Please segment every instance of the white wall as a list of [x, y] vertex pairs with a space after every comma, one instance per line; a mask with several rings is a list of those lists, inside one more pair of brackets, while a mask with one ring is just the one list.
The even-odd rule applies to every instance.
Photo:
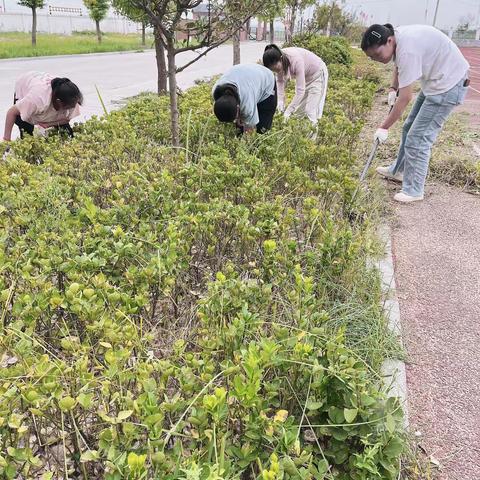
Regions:
[[[95, 23], [88, 16], [58, 15], [51, 15], [40, 13], [37, 16], [37, 31], [43, 33], [70, 34], [74, 31], [95, 31]], [[0, 13], [0, 32], [31, 32], [32, 19], [31, 14], [14, 12], [16, 13]], [[102, 32], [119, 33], [136, 33], [140, 31], [141, 26], [120, 16], [108, 17], [100, 23]]]

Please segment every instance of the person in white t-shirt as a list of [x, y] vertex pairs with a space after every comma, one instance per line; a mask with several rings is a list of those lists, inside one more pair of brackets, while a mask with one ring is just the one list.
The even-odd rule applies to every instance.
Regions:
[[395, 65], [392, 84], [388, 96], [388, 102], [393, 107], [390, 113], [374, 134], [375, 141], [382, 143], [388, 139], [388, 131], [401, 117], [413, 97], [413, 85], [417, 80], [421, 80], [421, 91], [404, 125], [401, 145], [396, 161], [388, 167], [378, 167], [377, 172], [382, 176], [402, 183], [402, 191], [395, 195], [394, 199], [401, 202], [423, 201], [425, 181], [427, 176], [432, 147], [446, 120], [455, 107], [463, 103], [468, 90], [469, 81], [468, 76], [470, 66], [459, 49], [450, 38], [434, 27], [423, 25], [411, 25], [394, 28], [389, 24], [381, 25], [375, 24], [368, 28], [362, 39], [361, 47], [367, 56], [376, 61], [387, 64], [393, 59]]

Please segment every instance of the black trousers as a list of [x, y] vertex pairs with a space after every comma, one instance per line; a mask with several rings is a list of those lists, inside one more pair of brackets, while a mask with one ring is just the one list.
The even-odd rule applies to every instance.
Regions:
[[[257, 104], [257, 108], [259, 117], [259, 121], [256, 126], [257, 133], [262, 134], [271, 129], [275, 112], [276, 112], [278, 100], [277, 87], [275, 82], [274, 94], [268, 97], [268, 98]], [[243, 126], [238, 127], [237, 134], [241, 136], [244, 132]]]
[[274, 94], [270, 96], [266, 99], [258, 104], [257, 106], [259, 117], [259, 123], [256, 125], [257, 133], [263, 134], [264, 133], [272, 128], [273, 119], [277, 108], [278, 99], [277, 90], [277, 86], [275, 82]]
[[[34, 125], [29, 123], [22, 120], [20, 114], [16, 118], [15, 123], [18, 127], [20, 131], [20, 136], [23, 140], [25, 134], [33, 135], [34, 129]], [[58, 131], [65, 131], [70, 137], [74, 136], [72, 128], [69, 123], [63, 124], [56, 127]], [[14, 95], [14, 105], [17, 101], [17, 99]]]

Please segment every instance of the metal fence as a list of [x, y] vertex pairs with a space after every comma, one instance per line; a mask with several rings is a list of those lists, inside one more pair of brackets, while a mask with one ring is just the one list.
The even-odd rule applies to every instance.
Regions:
[[[285, 40], [285, 31], [283, 30], [275, 30], [274, 35], [274, 40], [276, 43], [279, 42], [284, 42]], [[257, 39], [257, 27], [251, 27], [249, 33], [249, 37], [252, 41]], [[270, 40], [270, 34], [267, 30], [266, 38], [266, 42]]]

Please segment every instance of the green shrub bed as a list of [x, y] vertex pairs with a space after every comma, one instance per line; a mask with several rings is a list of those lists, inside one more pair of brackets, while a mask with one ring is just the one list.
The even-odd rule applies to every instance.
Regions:
[[290, 43], [285, 44], [285, 46], [292, 46], [301, 47], [311, 51], [323, 59], [327, 65], [335, 64], [336, 65], [340, 65], [351, 66], [353, 62], [352, 50], [347, 40], [342, 37], [327, 37], [308, 32], [301, 34], [295, 35], [292, 39]]
[[[194, 87], [181, 97], [182, 149], [173, 149], [169, 143], [167, 99], [149, 95], [131, 102], [126, 108], [78, 127], [74, 140], [31, 138], [13, 143], [11, 152], [0, 166], [0, 296], [1, 300], [0, 407], [0, 474], [1, 478], [164, 479], [395, 479], [398, 474], [398, 459], [403, 447], [401, 433], [402, 411], [396, 399], [388, 399], [378, 370], [391, 345], [381, 313], [379, 276], [365, 261], [375, 250], [370, 205], [350, 203], [357, 184], [354, 149], [365, 117], [371, 105], [375, 84], [347, 75], [341, 67], [332, 79], [317, 141], [309, 140], [309, 125], [296, 119], [285, 125], [279, 117], [270, 133], [236, 139], [230, 126], [219, 125], [211, 113], [210, 84]], [[352, 207], [363, 220], [352, 224], [348, 217]]]

